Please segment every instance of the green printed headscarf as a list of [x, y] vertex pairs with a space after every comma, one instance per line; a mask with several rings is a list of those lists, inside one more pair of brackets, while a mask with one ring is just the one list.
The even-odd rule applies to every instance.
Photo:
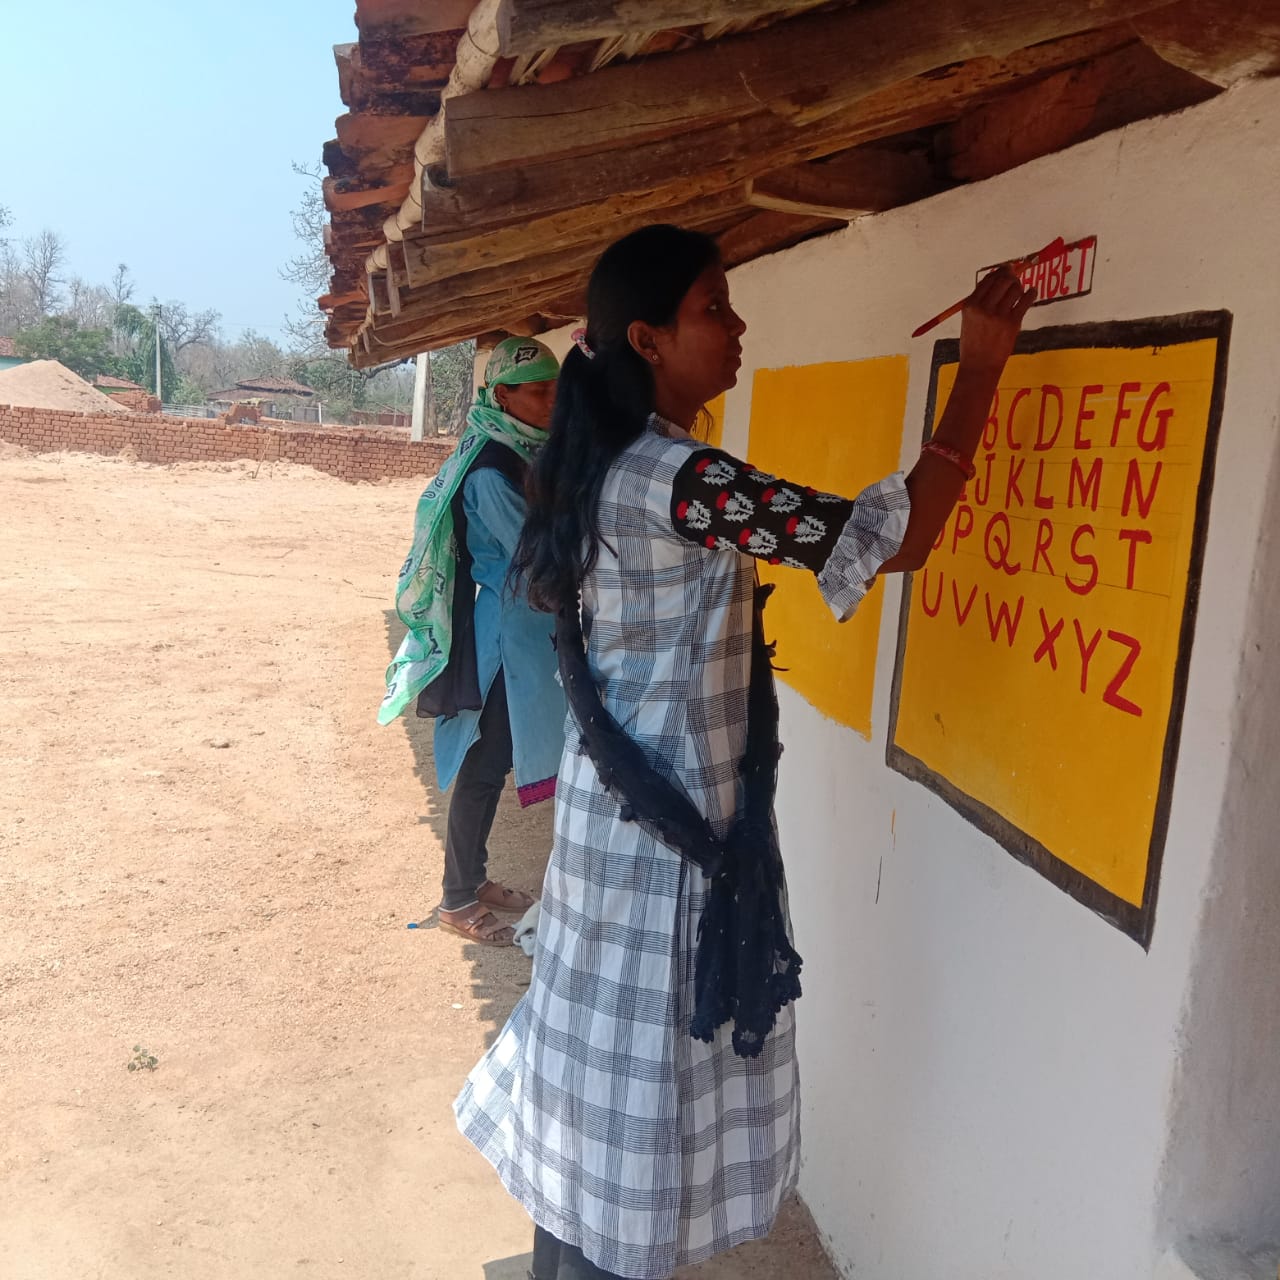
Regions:
[[377, 715], [378, 722], [385, 725], [404, 712], [421, 691], [447, 668], [452, 649], [452, 606], [457, 565], [457, 547], [452, 510], [453, 500], [478, 452], [489, 439], [510, 447], [528, 463], [548, 433], [522, 422], [503, 411], [493, 394], [493, 387], [554, 380], [560, 371], [557, 359], [545, 345], [530, 338], [508, 338], [495, 347], [486, 366], [485, 379], [468, 413], [467, 424], [456, 448], [427, 487], [418, 502], [412, 548], [400, 570], [396, 593], [396, 611], [408, 630], [386, 674], [387, 691]]

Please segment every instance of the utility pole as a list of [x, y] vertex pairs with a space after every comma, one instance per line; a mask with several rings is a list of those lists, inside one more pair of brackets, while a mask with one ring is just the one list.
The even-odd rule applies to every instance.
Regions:
[[432, 434], [436, 434], [438, 427], [435, 421], [435, 411], [431, 362], [429, 353], [423, 352], [416, 356], [414, 388], [412, 406], [411, 441], [420, 441], [423, 437], [429, 412]]
[[434, 394], [433, 367], [429, 351], [425, 356], [426, 379], [425, 412], [426, 421], [432, 435], [437, 435], [439, 431], [439, 426], [436, 415], [436, 404]]
[[162, 311], [161, 306], [157, 303], [153, 305], [152, 314], [155, 336], [155, 368], [156, 398], [163, 403], [161, 364], [161, 333], [160, 326]]

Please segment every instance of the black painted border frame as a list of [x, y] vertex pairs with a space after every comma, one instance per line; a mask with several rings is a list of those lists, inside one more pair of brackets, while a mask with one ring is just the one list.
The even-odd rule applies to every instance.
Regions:
[[[896, 745], [902, 677], [915, 575], [908, 575], [903, 585], [886, 757], [889, 767], [925, 786], [1019, 860], [1149, 950], [1153, 933], [1158, 889], [1176, 773], [1190, 661], [1196, 626], [1208, 521], [1225, 392], [1232, 313], [1225, 311], [1201, 311], [1166, 317], [1047, 327], [1022, 333], [1014, 354], [1029, 354], [1074, 347], [1141, 349], [1172, 346], [1211, 338], [1217, 341], [1213, 386], [1196, 505], [1185, 599], [1142, 902], [1139, 906], [1123, 900], [1054, 855], [1047, 847]], [[945, 339], [934, 344], [922, 441], [928, 438], [935, 416], [940, 368], [958, 361], [959, 340]]]

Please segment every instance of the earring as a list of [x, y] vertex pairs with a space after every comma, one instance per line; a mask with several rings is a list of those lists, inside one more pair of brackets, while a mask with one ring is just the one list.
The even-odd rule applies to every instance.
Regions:
[[656, 364], [659, 362], [659, 358], [657, 354], [653, 354], [650, 358], [652, 363]]

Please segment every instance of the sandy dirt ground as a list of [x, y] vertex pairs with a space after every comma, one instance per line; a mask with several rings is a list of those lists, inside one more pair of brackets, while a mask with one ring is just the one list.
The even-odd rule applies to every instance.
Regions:
[[[6, 1280], [407, 1277], [423, 1280], [524, 1280], [531, 1228], [486, 1164], [455, 1134], [450, 1105], [463, 1078], [528, 984], [530, 963], [519, 951], [482, 949], [427, 926], [439, 891], [443, 802], [436, 788], [426, 724], [375, 725], [383, 669], [400, 633], [386, 602], [407, 541], [418, 482], [351, 485], [300, 467], [189, 463], [166, 468], [78, 455], [30, 456], [0, 443], [0, 1273]], [[689, 1272], [700, 1280], [832, 1280], [802, 1208], [792, 1206], [771, 1238]], [[550, 806], [522, 813], [507, 799], [491, 843], [493, 873], [513, 885], [538, 886], [550, 842]]]

